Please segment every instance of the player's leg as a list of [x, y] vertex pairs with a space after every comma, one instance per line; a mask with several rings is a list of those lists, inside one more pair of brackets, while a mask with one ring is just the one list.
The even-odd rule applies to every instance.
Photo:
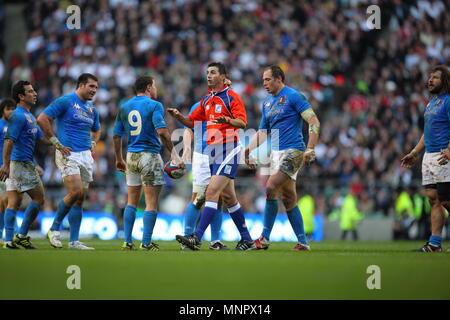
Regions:
[[304, 226], [302, 217], [301, 213], [297, 204], [296, 181], [290, 178], [281, 186], [282, 201], [286, 209], [287, 214], [291, 225], [298, 240], [298, 245], [293, 249], [298, 250], [310, 250], [304, 230]]
[[4, 244], [3, 241], [4, 219], [5, 211], [7, 207], [7, 201], [6, 186], [4, 182], [0, 182], [0, 243], [1, 247]]
[[[88, 191], [87, 185], [83, 183], [83, 192], [81, 196], [72, 206], [69, 211], [68, 216], [68, 221], [70, 226], [69, 245], [73, 247], [75, 243], [79, 242], [79, 236], [81, 225], [82, 218], [83, 214], [83, 203]], [[79, 246], [83, 246], [82, 244]]]
[[223, 213], [222, 210], [223, 205], [222, 196], [219, 200], [218, 205], [218, 209], [216, 213], [211, 222], [210, 228], [211, 232], [211, 240], [210, 249], [213, 250], [228, 250], [229, 248], [223, 243], [222, 243], [220, 235], [222, 224]]
[[142, 242], [139, 248], [144, 250], [159, 251], [159, 246], [151, 242], [154, 226], [156, 222], [159, 197], [162, 187], [165, 183], [162, 158], [159, 154], [149, 153], [143, 153], [141, 160], [141, 175], [142, 183], [144, 187], [144, 191], [146, 206], [143, 216], [144, 229]]
[[4, 247], [10, 249], [20, 249], [17, 245], [13, 243], [14, 233], [15, 228], [16, 224], [16, 215], [20, 205], [22, 197], [17, 191], [13, 189], [13, 186], [9, 183], [8, 178], [6, 182], [7, 184], [7, 191], [8, 203], [7, 207], [5, 211], [5, 242]]
[[[123, 218], [124, 232], [124, 243], [121, 249], [127, 249], [132, 250], [134, 247], [132, 243], [132, 233], [136, 216], [137, 209], [142, 190], [142, 188], [139, 176], [127, 173], [128, 192], [128, 196], [127, 205], [124, 210]], [[137, 184], [139, 185], [132, 185]]]
[[234, 179], [231, 179], [222, 192], [221, 195], [225, 204], [226, 204], [229, 213], [241, 236], [241, 239], [238, 243], [236, 247], [237, 250], [250, 250], [257, 249], [251, 237], [247, 228], [243, 210], [240, 205], [237, 198], [235, 191]]
[[158, 251], [159, 247], [154, 243], [152, 241], [153, 230], [156, 222], [157, 217], [159, 196], [163, 185], [157, 185], [155, 186], [144, 186], [144, 191], [146, 206], [143, 216], [144, 229], [142, 243], [140, 247], [142, 249], [154, 251]]

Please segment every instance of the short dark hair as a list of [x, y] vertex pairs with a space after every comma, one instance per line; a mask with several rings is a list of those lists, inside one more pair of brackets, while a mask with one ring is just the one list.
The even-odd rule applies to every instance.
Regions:
[[76, 86], [77, 90], [81, 84], [86, 84], [89, 80], [90, 79], [95, 81], [98, 82], [98, 81], [97, 77], [92, 74], [88, 73], [83, 73], [78, 77]]
[[281, 78], [281, 79], [284, 84], [285, 79], [285, 75], [283, 70], [277, 65], [273, 65], [268, 67], [264, 70], [271, 70], [272, 74], [273, 77], [276, 78]]
[[134, 87], [136, 93], [143, 93], [145, 92], [148, 85], [152, 85], [154, 81], [153, 77], [146, 75], [145, 76], [141, 76], [137, 78], [135, 82]]
[[216, 67], [218, 68], [219, 74], [224, 75], [228, 78], [228, 73], [226, 68], [224, 64], [220, 62], [212, 62], [208, 64], [208, 68], [211, 67]]
[[433, 67], [431, 72], [434, 73], [434, 72], [441, 71], [441, 77], [442, 89], [443, 93], [445, 93], [450, 94], [450, 72], [448, 67], [444, 65], [440, 65]]
[[19, 80], [13, 85], [12, 90], [12, 94], [11, 92], [12, 97], [18, 104], [20, 100], [19, 95], [20, 94], [25, 95], [25, 90], [24, 86], [30, 85], [32, 84], [28, 81], [24, 80]]
[[16, 106], [16, 102], [11, 98], [6, 98], [2, 100], [0, 104], [0, 117], [2, 117], [5, 115], [3, 114], [5, 109], [11, 109], [15, 107]]

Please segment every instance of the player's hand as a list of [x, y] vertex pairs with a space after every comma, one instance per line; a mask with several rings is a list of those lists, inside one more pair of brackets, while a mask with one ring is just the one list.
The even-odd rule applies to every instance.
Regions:
[[72, 148], [63, 146], [62, 144], [61, 147], [57, 148], [61, 153], [63, 156], [64, 157], [69, 156], [71, 151], [72, 151]]
[[230, 123], [231, 119], [230, 117], [226, 116], [221, 116], [217, 118], [213, 121], [214, 123], [223, 124]]
[[44, 171], [42, 167], [38, 165], [36, 165], [36, 169], [39, 176], [42, 176]]
[[249, 148], [245, 148], [244, 152], [244, 156], [245, 162], [248, 167], [253, 170], [256, 169], [256, 163], [250, 159], [250, 152]]
[[183, 116], [182, 115], [176, 108], [167, 108], [167, 112], [172, 116], [175, 118], [179, 119]]
[[126, 170], [126, 164], [124, 160], [117, 160], [116, 163], [116, 169], [119, 171], [125, 172]]
[[170, 160], [172, 165], [179, 167], [183, 169], [185, 169], [185, 164], [179, 155], [175, 153], [172, 153], [171, 160]]
[[303, 159], [303, 160], [305, 164], [309, 164], [315, 161], [316, 158], [315, 151], [314, 149], [309, 149], [309, 148], [304, 152]]
[[90, 150], [93, 155], [95, 154], [96, 144], [96, 142], [94, 141], [92, 141], [91, 148]]
[[8, 165], [7, 167], [4, 163], [0, 169], [0, 181], [4, 181], [9, 177], [10, 169]]
[[401, 160], [401, 166], [407, 168], [411, 168], [413, 166], [417, 159], [418, 158], [411, 153], [406, 154]]
[[441, 150], [440, 155], [440, 157], [438, 159], [438, 163], [441, 165], [446, 165], [450, 160], [450, 149], [448, 148]]
[[231, 80], [226, 78], [224, 81], [224, 85], [228, 86], [229, 87], [233, 86], [232, 85], [232, 81]]

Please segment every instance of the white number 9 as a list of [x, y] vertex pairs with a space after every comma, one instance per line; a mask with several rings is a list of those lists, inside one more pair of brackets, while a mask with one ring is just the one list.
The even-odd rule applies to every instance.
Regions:
[[142, 127], [142, 121], [141, 116], [139, 112], [135, 110], [132, 110], [128, 115], [128, 121], [131, 127], [136, 127], [136, 129], [130, 131], [130, 134], [133, 136], [138, 135], [141, 133]]

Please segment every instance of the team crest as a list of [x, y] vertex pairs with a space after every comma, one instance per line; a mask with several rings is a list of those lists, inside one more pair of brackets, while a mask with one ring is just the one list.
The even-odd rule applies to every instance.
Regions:
[[76, 102], [73, 106], [73, 108], [77, 109], [78, 110], [82, 109], [81, 108]]
[[221, 110], [222, 106], [218, 104], [219, 105], [215, 105], [215, 112], [217, 113], [221, 113]]
[[86, 112], [81, 113], [84, 114], [82, 115], [86, 117], [87, 115], [87, 113]]
[[283, 104], [287, 101], [286, 100], [285, 96], [283, 96], [279, 99], [278, 104]]
[[208, 105], [210, 104], [206, 105], [205, 109], [208, 110], [210, 109], [210, 105]]
[[436, 101], [436, 106], [438, 106], [442, 103], [442, 99], [438, 99], [437, 103]]
[[93, 114], [93, 108], [92, 107], [88, 107], [90, 113]]

